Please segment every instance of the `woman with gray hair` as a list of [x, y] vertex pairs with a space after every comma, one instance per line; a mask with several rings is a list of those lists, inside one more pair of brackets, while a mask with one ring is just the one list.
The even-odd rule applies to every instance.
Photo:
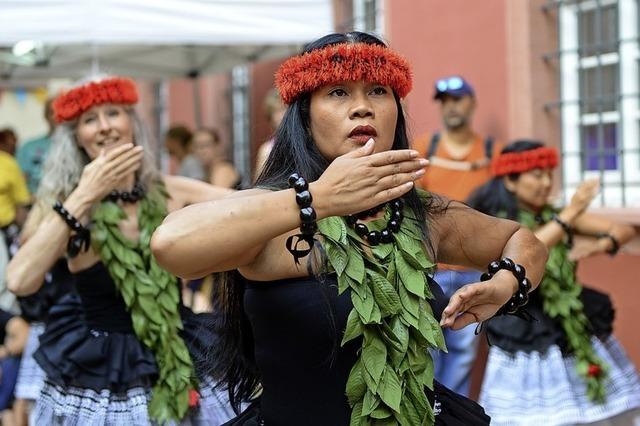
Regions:
[[129, 79], [106, 77], [82, 82], [56, 99], [54, 106], [58, 126], [54, 146], [47, 160], [34, 215], [37, 227], [10, 263], [8, 269], [8, 287], [17, 295], [27, 295], [37, 291], [54, 262], [66, 253], [79, 298], [68, 297], [51, 309], [49, 322], [34, 356], [48, 377], [34, 409], [35, 424], [145, 424], [190, 422], [212, 424], [224, 423], [232, 414], [226, 400], [214, 391], [211, 377], [195, 373], [204, 357], [203, 349], [217, 339], [206, 326], [212, 322], [211, 314], [195, 315], [181, 304], [178, 280], [158, 266], [148, 246], [152, 233], [168, 213], [190, 204], [223, 197], [231, 191], [186, 178], [160, 175], [149, 138], [133, 106], [138, 100], [135, 84]]

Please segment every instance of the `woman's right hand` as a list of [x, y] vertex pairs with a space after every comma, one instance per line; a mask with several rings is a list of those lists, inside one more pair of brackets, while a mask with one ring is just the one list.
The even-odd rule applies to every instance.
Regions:
[[92, 202], [93, 203], [101, 200], [105, 197], [112, 191], [129, 175], [135, 172], [140, 168], [143, 156], [143, 148], [130, 143], [116, 147], [108, 151], [102, 150], [96, 158], [84, 167], [76, 192]]
[[424, 175], [424, 169], [428, 164], [428, 160], [419, 158], [419, 153], [414, 150], [392, 150], [373, 154], [375, 142], [371, 138], [364, 146], [337, 158], [332, 162], [319, 179], [311, 184], [311, 191], [314, 197], [313, 206], [321, 217], [334, 216], [343, 216], [363, 211], [402, 196], [412, 188], [415, 181]]
[[579, 185], [571, 200], [569, 207], [573, 209], [576, 213], [578, 215], [582, 214], [587, 208], [591, 202], [599, 192], [600, 184], [599, 179], [590, 179], [583, 182]]

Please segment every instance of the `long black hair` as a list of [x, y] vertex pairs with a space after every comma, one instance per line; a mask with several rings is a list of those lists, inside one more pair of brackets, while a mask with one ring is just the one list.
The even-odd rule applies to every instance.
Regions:
[[[213, 375], [228, 388], [230, 400], [234, 410], [238, 410], [242, 402], [254, 398], [259, 387], [260, 378], [255, 362], [253, 340], [250, 324], [243, 308], [244, 278], [236, 271], [218, 275], [220, 282], [216, 287], [215, 300], [221, 320], [218, 329], [220, 338], [213, 351], [212, 365], [217, 366], [217, 374]], [[257, 187], [272, 189], [283, 189], [288, 187], [288, 177], [294, 172], [303, 176], [310, 182], [317, 180], [331, 163], [323, 156], [315, 144], [310, 131], [310, 106], [311, 92], [300, 94], [288, 107], [275, 136], [275, 143], [262, 171], [255, 182]], [[372, 35], [360, 32], [347, 32], [327, 35], [307, 45], [303, 53], [342, 43], [362, 43], [385, 46], [384, 42]], [[436, 210], [435, 198], [422, 199], [413, 188], [403, 198], [407, 206], [413, 210], [421, 225], [427, 246], [433, 253], [426, 225], [427, 218], [431, 212]], [[398, 115], [392, 149], [408, 149], [410, 145], [407, 133], [404, 112], [398, 95], [394, 92]]]
[[[471, 207], [483, 213], [493, 216], [500, 214], [506, 214], [506, 219], [517, 220], [518, 212], [518, 204], [515, 195], [506, 188], [503, 175], [493, 178], [488, 182], [474, 191], [467, 200], [467, 204]], [[504, 148], [501, 152], [502, 154], [511, 153], [517, 153], [536, 149], [545, 146], [541, 141], [521, 139], [513, 142]], [[521, 174], [515, 173], [507, 175], [507, 179], [514, 181], [518, 179]]]

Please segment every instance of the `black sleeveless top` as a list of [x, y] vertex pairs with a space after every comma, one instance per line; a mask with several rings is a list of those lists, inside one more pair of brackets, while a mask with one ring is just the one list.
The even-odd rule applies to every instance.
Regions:
[[134, 332], [130, 314], [120, 293], [117, 289], [105, 266], [101, 261], [91, 267], [75, 274], [76, 290], [82, 301], [85, 317], [89, 328], [98, 331], [129, 333]]
[[[345, 393], [348, 375], [358, 356], [361, 340], [357, 338], [341, 348], [340, 343], [352, 305], [349, 292], [338, 295], [336, 277], [330, 274], [323, 283], [311, 277], [264, 282], [248, 282], [244, 297], [244, 307], [253, 331], [256, 362], [260, 372], [263, 389], [260, 405], [261, 416], [266, 425], [323, 425], [348, 425], [351, 413]], [[430, 287], [435, 297], [432, 304], [438, 319], [447, 302], [440, 288], [430, 280]]]

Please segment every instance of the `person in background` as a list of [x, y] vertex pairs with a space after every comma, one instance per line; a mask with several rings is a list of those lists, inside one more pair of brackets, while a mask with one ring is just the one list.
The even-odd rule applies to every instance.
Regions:
[[[426, 135], [416, 140], [415, 148], [430, 161], [423, 177], [416, 182], [419, 187], [457, 201], [464, 201], [473, 190], [490, 179], [490, 164], [492, 156], [500, 150], [490, 137], [482, 138], [472, 129], [472, 119], [476, 104], [475, 92], [469, 82], [459, 76], [452, 76], [436, 81], [434, 99], [439, 102], [444, 130], [440, 133], [433, 134], [430, 138]], [[465, 396], [469, 395], [471, 371], [477, 350], [478, 340], [472, 326], [457, 331], [445, 330], [444, 336], [449, 353], [439, 352], [435, 358], [435, 375], [444, 385]], [[440, 265], [435, 277], [447, 296], [451, 296], [462, 286], [479, 280], [481, 272], [448, 265]]]
[[[279, 126], [286, 110], [286, 106], [282, 101], [280, 96], [276, 88], [271, 88], [265, 97], [264, 102], [264, 110], [270, 125], [273, 132], [275, 132]], [[256, 162], [254, 175], [256, 179], [260, 174], [276, 140], [272, 137], [261, 144], [256, 155]]]
[[241, 182], [241, 176], [235, 168], [233, 164], [225, 159], [224, 146], [222, 142], [218, 131], [214, 128], [200, 128], [194, 132], [191, 143], [194, 155], [200, 162], [204, 171], [205, 180], [215, 186], [229, 188], [238, 188]]
[[29, 326], [27, 322], [19, 316], [14, 316], [6, 322], [4, 344], [0, 349], [0, 410], [2, 413], [2, 425], [7, 426], [27, 424], [25, 419], [17, 419], [13, 409], [14, 393], [21, 358], [29, 333]]
[[[559, 161], [558, 151], [535, 140], [519, 140], [507, 146], [497, 158], [492, 168], [495, 177], [472, 194], [468, 202], [470, 206], [486, 214], [517, 221], [532, 231], [548, 248], [549, 255], [541, 285], [530, 294], [527, 310], [534, 320], [512, 316], [496, 317], [487, 322], [487, 333], [491, 344], [480, 401], [492, 418], [492, 425], [527, 426], [589, 425], [593, 426], [640, 425], [640, 376], [613, 334], [614, 307], [606, 294], [581, 285], [576, 278], [577, 260], [598, 253], [613, 255], [635, 235], [634, 227], [591, 214], [586, 211], [599, 189], [599, 180], [587, 180], [578, 187], [569, 204], [563, 208], [555, 208], [548, 204], [553, 182], [553, 171]], [[570, 252], [575, 234], [585, 239]]]
[[0, 233], [2, 234], [1, 243], [9, 247], [12, 241], [17, 237], [20, 228], [26, 219], [27, 209], [31, 199], [23, 174], [17, 162], [12, 155], [6, 152], [0, 151], [0, 188]]
[[47, 134], [40, 137], [21, 144], [17, 151], [16, 158], [26, 178], [28, 188], [32, 195], [36, 193], [41, 177], [43, 163], [49, 151], [52, 140], [52, 136], [55, 129], [55, 121], [52, 106], [53, 99], [51, 98], [45, 102], [44, 109], [44, 117], [48, 125], [48, 129]]
[[191, 145], [192, 133], [187, 127], [180, 125], [170, 127], [165, 136], [165, 147], [169, 154], [169, 167], [168, 174], [173, 175], [177, 175], [199, 180], [206, 180], [203, 168], [199, 161], [191, 152]]
[[9, 128], [4, 129], [0, 130], [0, 150], [5, 152], [12, 156], [15, 156], [17, 145], [17, 135], [13, 130]]

